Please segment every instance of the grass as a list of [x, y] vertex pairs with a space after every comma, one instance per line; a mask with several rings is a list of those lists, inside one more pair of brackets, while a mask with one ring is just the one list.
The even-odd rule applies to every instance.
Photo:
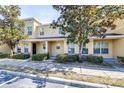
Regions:
[[85, 62], [83, 65], [83, 66], [92, 67], [105, 68], [112, 68], [112, 65], [106, 63], [98, 64], [93, 63], [89, 62]]
[[110, 85], [115, 86], [124, 87], [124, 79], [116, 79], [108, 77], [98, 76], [94, 76], [90, 75], [80, 74], [73, 72], [57, 72], [59, 71], [55, 72], [57, 71], [53, 72], [49, 72], [51, 71], [45, 72], [41, 71], [37, 69], [28, 68], [26, 67], [27, 68], [16, 67], [12, 66], [0, 65], [0, 68], [3, 69], [13, 71], [23, 72], [33, 74], [40, 76], [49, 76], [62, 78], [67, 79], [82, 81], [90, 82], [95, 83]]
[[113, 68], [111, 64], [106, 63], [98, 64], [89, 62], [85, 62], [81, 63], [76, 62], [74, 63], [55, 63], [58, 64], [66, 64], [78, 66], [90, 67], [101, 68]]

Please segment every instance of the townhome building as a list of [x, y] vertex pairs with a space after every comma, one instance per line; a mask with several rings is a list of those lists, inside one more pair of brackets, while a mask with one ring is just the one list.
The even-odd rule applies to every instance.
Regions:
[[[67, 34], [62, 34], [65, 32], [60, 28], [53, 29], [50, 25], [51, 24], [42, 24], [41, 22], [34, 18], [27, 18], [23, 20], [25, 21], [25, 22], [24, 33], [24, 34], [28, 35], [28, 38], [25, 39], [20, 41], [20, 43], [16, 46], [15, 51], [15, 53], [27, 53], [32, 55], [33, 54], [45, 53], [49, 53], [50, 56], [55, 56], [59, 54], [65, 54], [63, 53], [74, 54], [78, 54], [79, 50], [79, 48], [77, 44], [73, 44], [71, 43], [67, 44]], [[90, 41], [89, 43], [82, 47], [82, 55], [87, 55], [91, 54], [93, 55], [102, 56], [105, 58], [115, 58], [118, 56], [124, 56], [124, 20], [117, 20], [116, 23], [117, 24], [115, 29], [114, 30], [108, 29], [105, 35], [107, 36], [103, 39], [96, 37], [89, 37]], [[8, 46], [4, 44], [5, 45], [0, 45], [0, 52], [3, 53], [10, 53], [10, 50]]]

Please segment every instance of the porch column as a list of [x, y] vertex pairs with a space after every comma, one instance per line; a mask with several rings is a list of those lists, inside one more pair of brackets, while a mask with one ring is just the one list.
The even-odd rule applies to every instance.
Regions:
[[91, 39], [88, 45], [90, 46], [88, 46], [89, 50], [88, 49], [89, 54], [95, 54], [93, 53], [94, 47], [94, 41], [95, 40]]
[[67, 40], [64, 40], [64, 53], [68, 53], [68, 47]]
[[45, 41], [45, 53], [48, 53], [48, 41]]
[[32, 55], [32, 42], [30, 42], [29, 45], [29, 51], [31, 57]]

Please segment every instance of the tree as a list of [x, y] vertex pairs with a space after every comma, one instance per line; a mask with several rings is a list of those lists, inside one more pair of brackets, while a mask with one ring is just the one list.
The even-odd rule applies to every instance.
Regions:
[[1, 44], [6, 44], [10, 47], [11, 51], [11, 55], [13, 55], [15, 46], [19, 43], [20, 40], [25, 38], [26, 36], [24, 34], [23, 29], [24, 25], [24, 21], [23, 21], [18, 18], [20, 15], [21, 14], [19, 6], [9, 5], [11, 6], [0, 6], [0, 17], [1, 15], [0, 20], [0, 38]]
[[106, 36], [104, 35], [108, 27], [109, 28], [113, 29], [117, 26], [114, 24], [115, 20], [120, 19], [124, 17], [124, 6], [108, 5], [103, 6], [93, 5], [59, 5], [54, 5], [53, 8], [57, 10], [60, 14], [59, 18], [57, 20], [53, 20], [52, 26], [53, 28], [60, 27], [66, 32], [64, 33], [68, 33], [68, 39], [67, 37], [68, 44], [69, 42], [78, 44], [79, 48], [79, 59], [81, 59], [82, 49], [82, 45], [84, 45], [88, 43], [89, 41], [89, 37], [93, 36], [97, 36], [102, 38]]

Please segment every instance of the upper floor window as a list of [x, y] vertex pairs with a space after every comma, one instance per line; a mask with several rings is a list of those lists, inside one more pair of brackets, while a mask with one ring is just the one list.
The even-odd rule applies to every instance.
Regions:
[[59, 30], [59, 34], [64, 34], [64, 29], [60, 27]]
[[44, 28], [40, 29], [43, 31], [40, 31], [40, 35], [44, 35]]
[[84, 46], [83, 44], [82, 50], [82, 54], [88, 54], [88, 49], [85, 44]]
[[109, 49], [108, 44], [107, 42], [95, 42], [94, 45], [94, 54], [108, 54]]
[[27, 27], [28, 33], [28, 35], [32, 35], [32, 27], [30, 26], [31, 27]]

